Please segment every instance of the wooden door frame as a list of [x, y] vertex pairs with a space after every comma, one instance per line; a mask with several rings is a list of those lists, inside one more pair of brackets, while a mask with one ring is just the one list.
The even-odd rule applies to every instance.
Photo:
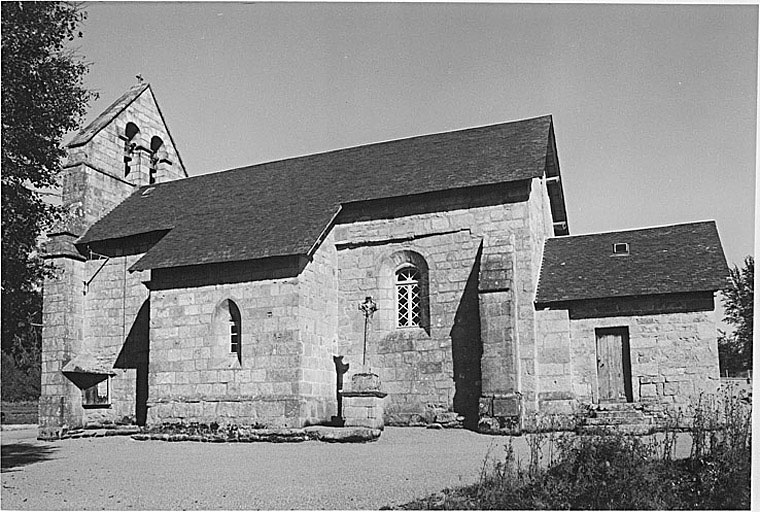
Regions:
[[[599, 355], [598, 342], [600, 335], [609, 334], [621, 334], [621, 358], [623, 385], [623, 389], [626, 401], [617, 403], [633, 403], [633, 397], [632, 374], [630, 351], [630, 338], [628, 326], [612, 326], [610, 327], [598, 327], [594, 329], [595, 378], [596, 384], [596, 398], [595, 402], [598, 404], [602, 403], [600, 391], [599, 372], [599, 365], [598, 367]], [[605, 403], [615, 403], [606, 400]]]

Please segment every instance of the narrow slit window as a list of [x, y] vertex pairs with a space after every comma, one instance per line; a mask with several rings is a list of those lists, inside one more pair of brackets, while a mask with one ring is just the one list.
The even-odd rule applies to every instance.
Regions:
[[229, 323], [230, 335], [230, 352], [238, 355], [240, 347], [240, 339], [239, 326], [232, 317], [230, 319]]
[[125, 138], [123, 163], [124, 161], [124, 176], [127, 177], [131, 171], [131, 166], [132, 156], [136, 147], [136, 143], [134, 140], [140, 130], [133, 122], [128, 122], [125, 128], [124, 136]]
[[157, 178], [158, 164], [162, 157], [164, 142], [160, 137], [154, 136], [151, 140], [151, 146], [150, 144], [151, 153], [149, 173], [149, 184], [156, 184]]
[[227, 329], [229, 352], [237, 357], [238, 361], [242, 364], [242, 353], [241, 330], [241, 317], [239, 309], [235, 303], [231, 300], [227, 300], [225, 305], [227, 321]]

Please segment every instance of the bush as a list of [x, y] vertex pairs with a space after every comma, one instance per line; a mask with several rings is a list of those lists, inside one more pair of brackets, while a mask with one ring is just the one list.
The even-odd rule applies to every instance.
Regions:
[[[671, 422], [665, 425], [668, 430], [658, 437], [643, 437], [610, 432], [606, 435], [580, 436], [545, 433], [534, 434], [529, 438], [530, 458], [527, 468], [515, 459], [511, 441], [506, 445], [503, 459], [490, 465], [487, 456], [479, 482], [474, 485], [446, 491], [402, 506], [403, 509], [483, 509], [521, 510], [556, 509], [596, 510], [607, 509], [750, 509], [751, 447], [751, 408], [741, 401], [727, 398], [720, 401], [701, 401], [694, 407], [692, 424], [689, 431], [692, 438], [692, 453], [687, 459], [673, 460], [676, 424]], [[549, 461], [542, 465], [542, 457], [548, 444]]]

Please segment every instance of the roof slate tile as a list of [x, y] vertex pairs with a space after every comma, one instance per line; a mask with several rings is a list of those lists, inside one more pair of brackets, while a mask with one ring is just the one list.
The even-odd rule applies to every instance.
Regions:
[[[546, 239], [543, 260], [536, 298], [538, 304], [599, 298], [718, 290], [725, 286], [728, 269], [715, 222], [708, 221], [659, 227]], [[613, 245], [617, 243], [628, 243], [629, 255], [613, 255]]]
[[262, 164], [159, 184], [147, 195], [142, 195], [148, 186], [138, 190], [90, 228], [77, 244], [83, 244], [161, 230], [171, 230], [131, 268], [139, 270], [307, 253], [343, 203], [531, 179], [544, 175], [548, 150], [553, 146], [550, 115], [520, 121], [384, 142]]

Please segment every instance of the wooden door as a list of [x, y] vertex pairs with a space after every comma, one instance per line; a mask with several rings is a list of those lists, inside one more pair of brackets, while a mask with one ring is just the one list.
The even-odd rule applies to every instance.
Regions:
[[596, 336], [597, 371], [598, 381], [598, 397], [600, 402], [632, 402], [632, 395], [629, 340], [627, 328], [611, 328], [609, 329], [596, 329]]

